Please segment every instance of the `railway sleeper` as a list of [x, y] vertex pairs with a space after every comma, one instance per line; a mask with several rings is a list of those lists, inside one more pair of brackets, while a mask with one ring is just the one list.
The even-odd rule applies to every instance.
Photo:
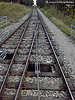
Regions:
[[[40, 90], [53, 90], [53, 91], [65, 91], [66, 90], [65, 85], [63, 83], [60, 78], [57, 78], [57, 79], [56, 78], [50, 78], [50, 77], [42, 77], [42, 78], [41, 77], [38, 78], [40, 79], [40, 86], [39, 87], [40, 87]], [[22, 88], [24, 91], [26, 88], [28, 91], [29, 89], [34, 89], [34, 90], [37, 90], [37, 78], [36, 77], [27, 77], [24, 79], [24, 82], [23, 81]], [[11, 80], [12, 81], [9, 80], [6, 82], [6, 88], [8, 88], [12, 90], [12, 89], [15, 89], [16, 88], [16, 90], [19, 84], [20, 78], [17, 78], [17, 79], [15, 78], [16, 80]], [[50, 82], [47, 82], [48, 81], [44, 82], [44, 80], [43, 79], [45, 78], [46, 79], [47, 78], [47, 79], [51, 79], [51, 81]], [[71, 91], [74, 91], [74, 88], [73, 87], [72, 84], [69, 85], [71, 90]], [[56, 81], [57, 80], [57, 83], [55, 83]], [[33, 80], [35, 80], [35, 82]], [[53, 82], [52, 80], [54, 80]], [[59, 82], [58, 80], [60, 80]], [[15, 81], [17, 81], [16, 83]], [[30, 80], [27, 79], [30, 79]], [[30, 80], [32, 80], [30, 81]], [[14, 76], [13, 76], [14, 77]], [[10, 79], [10, 78], [9, 78]], [[14, 82], [13, 82], [14, 81]], [[55, 82], [54, 82], [55, 81]], [[1, 84], [1, 83], [0, 83]]]
[[[41, 100], [69, 100], [69, 98], [67, 97], [63, 98], [65, 97], [62, 98], [52, 97], [40, 97]], [[38, 96], [20, 96], [18, 100], [38, 100]], [[1, 100], [14, 100], [14, 97], [12, 96], [2, 96]]]

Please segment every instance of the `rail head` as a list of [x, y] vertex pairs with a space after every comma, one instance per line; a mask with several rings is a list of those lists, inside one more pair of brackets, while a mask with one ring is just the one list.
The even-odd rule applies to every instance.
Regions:
[[37, 24], [34, 36], [32, 42], [29, 52], [29, 54], [28, 54], [25, 66], [23, 72], [20, 82], [16, 95], [14, 100], [17, 100], [19, 97], [22, 85], [24, 79], [25, 73], [28, 67], [28, 64], [32, 50], [33, 46], [36, 36], [37, 32], [38, 34], [38, 29], [39, 21], [38, 19]]
[[10, 63], [7, 71], [3, 81], [0, 89], [0, 97], [1, 95], [3, 90], [7, 79], [12, 65], [15, 57], [20, 44], [23, 37], [24, 33], [26, 30], [28, 26], [32, 15], [31, 15], [28, 20], [26, 25], [25, 26], [22, 34], [17, 46], [15, 50], [14, 54]]
[[51, 47], [55, 58], [59, 69], [61, 73], [62, 78], [65, 83], [65, 85], [67, 88], [68, 93], [71, 100], [74, 100], [74, 98], [71, 91], [67, 81], [63, 71], [59, 61], [54, 49], [50, 39], [48, 35], [47, 31], [45, 27], [42, 19], [38, 13], [39, 17], [39, 18], [43, 27], [43, 28], [48, 39], [49, 43]]
[[9, 39], [20, 27], [26, 22], [27, 22], [30, 17], [31, 15], [32, 17], [32, 10], [31, 8], [31, 13], [28, 14], [30, 14], [28, 18], [17, 28], [14, 32], [10, 34], [1, 41], [0, 42], [0, 47], [1, 47], [3, 43]]

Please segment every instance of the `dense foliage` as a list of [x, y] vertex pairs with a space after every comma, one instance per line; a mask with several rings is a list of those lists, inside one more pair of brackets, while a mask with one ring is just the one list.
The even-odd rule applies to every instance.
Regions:
[[37, 0], [37, 5], [41, 7], [44, 7], [46, 2], [46, 0]]
[[28, 6], [34, 5], [33, 4], [33, 0], [0, 0], [1, 1], [9, 2], [18, 3], [24, 4]]
[[64, 15], [64, 16], [67, 15], [71, 15], [72, 18], [74, 18], [75, 12], [75, 0], [47, 0], [48, 2], [47, 6], [50, 7], [51, 5], [50, 1], [51, 2], [52, 1], [56, 2], [57, 1], [63, 1], [61, 2], [69, 1], [73, 1], [74, 3], [74, 5], [73, 3], [71, 7], [70, 3], [68, 6], [66, 3], [53, 3], [54, 7], [61, 11]]
[[29, 6], [33, 5], [33, 0], [21, 0], [21, 4], [22, 3], [26, 5]]
[[[63, 15], [71, 15], [72, 17], [73, 18], [74, 18], [75, 10], [75, 0], [36, 0], [37, 2], [37, 6], [40, 6], [40, 8], [45, 6], [49, 7], [53, 4], [57, 9], [58, 7], [58, 11], [59, 10], [63, 13], [65, 14]], [[17, 4], [17, 2], [28, 6], [32, 6], [33, 4], [33, 0], [0, 0], [0, 1], [11, 2], [16, 2]], [[66, 4], [64, 3], [60, 4], [62, 3], [52, 3], [52, 4], [49, 2], [56, 2], [57, 1], [74, 1], [74, 6], [66, 6]], [[47, 2], [49, 3], [46, 3]]]

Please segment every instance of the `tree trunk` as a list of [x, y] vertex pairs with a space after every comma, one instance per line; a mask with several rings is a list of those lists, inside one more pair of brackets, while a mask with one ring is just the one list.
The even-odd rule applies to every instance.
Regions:
[[49, 1], [51, 0], [48, 0], [48, 8], [49, 6], [50, 8], [50, 4]]

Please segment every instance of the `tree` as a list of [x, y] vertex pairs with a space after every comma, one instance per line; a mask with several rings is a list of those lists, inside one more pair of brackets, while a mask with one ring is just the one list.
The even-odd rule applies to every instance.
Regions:
[[48, 7], [50, 7], [50, 0], [48, 0]]
[[26, 5], [29, 6], [33, 5], [33, 0], [22, 0], [21, 3]]
[[74, 18], [75, 12], [75, 0], [74, 2], [74, 6], [72, 7], [73, 9], [73, 14], [72, 18]]
[[41, 7], [45, 6], [46, 0], [37, 0], [37, 5]]

